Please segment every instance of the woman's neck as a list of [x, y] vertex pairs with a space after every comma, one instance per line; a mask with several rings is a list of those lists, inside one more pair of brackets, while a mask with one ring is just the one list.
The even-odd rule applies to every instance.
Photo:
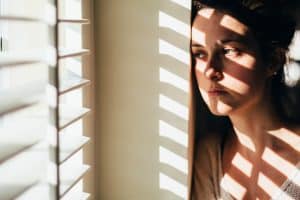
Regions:
[[262, 100], [254, 106], [250, 106], [246, 109], [229, 115], [229, 117], [233, 125], [234, 132], [237, 136], [236, 138], [241, 145], [247, 149], [253, 152], [260, 152], [267, 146], [272, 145], [272, 138], [268, 132], [272, 130], [277, 130], [282, 127], [282, 123], [277, 114], [274, 110], [270, 101], [266, 100]]

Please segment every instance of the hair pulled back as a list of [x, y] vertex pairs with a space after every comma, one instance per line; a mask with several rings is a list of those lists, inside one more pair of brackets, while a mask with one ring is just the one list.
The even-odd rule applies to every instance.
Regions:
[[[293, 16], [289, 11], [289, 8], [293, 5], [294, 1], [274, 0], [193, 0], [192, 5], [192, 14], [191, 22], [193, 23], [198, 11], [204, 8], [209, 7], [228, 13], [249, 27], [253, 33], [259, 44], [263, 59], [268, 63], [272, 65], [276, 65], [276, 69], [278, 69], [271, 78], [270, 83], [271, 97], [273, 106], [282, 120], [288, 123], [300, 123], [300, 106], [297, 105], [300, 98], [300, 87], [299, 80], [294, 80], [292, 85], [288, 84], [290, 79], [289, 75], [290, 68], [295, 67], [295, 65], [290, 65], [288, 60], [289, 45], [290, 45], [294, 35], [296, 27], [296, 22]], [[192, 95], [197, 95], [193, 99], [195, 109], [202, 109], [202, 111], [209, 112], [203, 103], [204, 102], [196, 103], [201, 99], [199, 92], [197, 92], [195, 75], [191, 73], [192, 90], [194, 91]], [[227, 124], [231, 122], [225, 117], [219, 117], [211, 121], [221, 120]], [[195, 63], [192, 58], [192, 68]], [[197, 124], [195, 124], [196, 128], [197, 130]]]

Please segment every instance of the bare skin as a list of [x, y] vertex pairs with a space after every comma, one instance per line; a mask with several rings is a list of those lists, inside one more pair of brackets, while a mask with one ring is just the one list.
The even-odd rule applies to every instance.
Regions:
[[[263, 159], [263, 155], [266, 149], [270, 150], [276, 154], [276, 155], [295, 166], [300, 160], [300, 155], [298, 151], [293, 150], [290, 146], [274, 137], [270, 136], [270, 138], [264, 139], [265, 143], [264, 145], [261, 141], [261, 147], [255, 146], [257, 149], [256, 153], [248, 149], [250, 148], [245, 147], [242, 143], [238, 138], [237, 134], [232, 132], [225, 143], [222, 160], [223, 166], [223, 174], [227, 174], [247, 189], [247, 191], [241, 199], [270, 199], [271, 195], [275, 193], [275, 191], [265, 191], [264, 186], [259, 186], [259, 174], [261, 173], [268, 177], [275, 184], [279, 187], [287, 180], [287, 174], [284, 174], [277, 169], [281, 169], [280, 168], [288, 173], [288, 169], [283, 169], [286, 167], [279, 164], [281, 163], [273, 163], [276, 167], [272, 166], [266, 161]], [[246, 160], [250, 162], [253, 166], [250, 177], [244, 174], [243, 172], [244, 167], [241, 163], [239, 166], [233, 164], [234, 157], [238, 154], [242, 155]], [[276, 132], [283, 135], [287, 133], [287, 129], [277, 129]], [[291, 132], [295, 133], [300, 138], [299, 130], [294, 130]], [[266, 132], [261, 132], [262, 135], [270, 135]], [[265, 187], [269, 187], [266, 184]]]
[[241, 186], [232, 191], [233, 195], [236, 199], [269, 199], [271, 195], [275, 193], [276, 187], [280, 187], [287, 179], [288, 174], [300, 160], [300, 155], [299, 151], [300, 143], [300, 129], [296, 127], [283, 123], [276, 114], [271, 104], [269, 92], [268, 83], [272, 75], [278, 68], [275, 66], [270, 66], [262, 59], [258, 45], [254, 37], [248, 27], [229, 15], [210, 8], [206, 8], [199, 11], [193, 23], [192, 52], [196, 62], [195, 71], [198, 84], [202, 97], [213, 114], [223, 116], [228, 116], [233, 124], [233, 129], [227, 138], [224, 148], [222, 160], [223, 166], [223, 176], [229, 176]]

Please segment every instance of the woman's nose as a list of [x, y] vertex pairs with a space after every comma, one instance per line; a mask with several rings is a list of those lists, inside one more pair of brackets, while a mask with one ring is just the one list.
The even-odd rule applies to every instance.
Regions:
[[218, 71], [214, 68], [208, 68], [205, 72], [205, 76], [209, 79], [216, 82], [222, 80], [223, 78], [223, 73], [220, 71]]
[[205, 76], [209, 79], [213, 81], [219, 81], [223, 79], [222, 64], [220, 58], [215, 55], [213, 55], [207, 62], [206, 68], [204, 72]]

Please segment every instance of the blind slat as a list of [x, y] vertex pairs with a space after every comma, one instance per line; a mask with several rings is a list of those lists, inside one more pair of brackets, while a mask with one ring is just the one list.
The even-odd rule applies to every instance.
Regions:
[[27, 144], [6, 144], [4, 143], [0, 144], [0, 148], [1, 152], [0, 157], [0, 164], [10, 159], [11, 159], [21, 153], [29, 149], [33, 146], [39, 143], [39, 141], [34, 141], [34, 142]]
[[87, 165], [83, 165], [79, 167], [74, 167], [73, 165], [69, 165], [66, 167], [62, 167], [61, 171], [60, 188], [60, 198], [64, 197], [72, 188], [74, 186], [75, 186], [78, 181], [80, 181], [89, 169], [90, 167]]
[[84, 79], [78, 76], [72, 75], [73, 76], [69, 76], [66, 78], [62, 78], [60, 87], [59, 92], [60, 90], [60, 95], [61, 95], [67, 92], [83, 87], [90, 83], [90, 81], [86, 79]]
[[61, 18], [57, 20], [59, 21], [57, 22], [62, 23], [68, 23], [83, 24], [89, 24], [89, 20], [87, 19], [73, 19], [69, 18], [71, 19], [65, 18]]
[[[3, 20], [11, 22], [17, 21], [20, 22], [38, 22], [45, 23], [49, 25], [54, 26], [56, 23], [56, 7], [53, 2], [46, 2], [46, 0], [42, 0], [33, 4], [35, 4], [34, 6], [30, 5], [34, 2], [28, 1], [26, 1], [28, 7], [21, 9], [14, 8], [14, 6], [20, 6], [16, 3], [20, 3], [22, 8], [23, 5], [24, 7], [25, 0], [24, 1], [24, 2], [20, 1], [2, 1], [2, 7], [0, 15], [0, 21]], [[27, 11], [30, 9], [30, 12]]]
[[63, 200], [88, 200], [90, 196], [90, 194], [88, 193], [81, 192], [80, 194], [76, 193], [72, 193], [71, 191], [67, 193], [62, 199]]
[[14, 89], [0, 90], [0, 116], [4, 114], [6, 114], [10, 112], [14, 112], [20, 109], [42, 102], [44, 97], [45, 91], [45, 87], [46, 83], [42, 81], [37, 81], [32, 83], [24, 85]]
[[32, 64], [43, 63], [51, 65], [54, 65], [56, 62], [56, 57], [55, 52], [53, 48], [49, 48], [48, 50], [39, 49], [39, 50], [32, 51], [28, 50], [25, 52], [12, 52], [8, 53], [2, 52], [0, 54], [0, 68], [3, 67], [8, 67], [22, 65]]
[[10, 199], [14, 198], [22, 193], [34, 184], [44, 179], [46, 170], [46, 162], [48, 158], [47, 144], [43, 141], [31, 147], [25, 151], [18, 154], [0, 165], [0, 175], [1, 179], [0, 186], [0, 199]]
[[21, 22], [40, 23], [46, 24], [52, 26], [56, 24], [54, 20], [50, 18], [43, 17], [37, 18], [38, 17], [21, 16], [17, 16], [1, 15], [0, 17], [0, 21], [18, 22]]
[[89, 53], [89, 50], [87, 49], [81, 49], [77, 50], [71, 49], [60, 49], [59, 52], [59, 59], [67, 58], [71, 57], [75, 57], [82, 56]]
[[27, 59], [26, 58], [22, 59], [14, 58], [16, 59], [5, 59], [7, 60], [3, 59], [4, 60], [0, 61], [0, 67], [6, 67], [13, 66], [24, 65], [35, 64], [43, 62], [41, 60]]
[[60, 199], [63, 200], [85, 200], [89, 199], [90, 195], [91, 194], [82, 191], [82, 187], [84, 183], [83, 184], [83, 180], [80, 180]]
[[72, 124], [78, 120], [84, 117], [90, 110], [91, 109], [85, 108], [80, 108], [72, 107], [64, 105], [60, 105], [60, 112], [59, 121], [60, 127], [59, 125], [60, 130], [61, 130]]
[[60, 140], [61, 141], [60, 148], [60, 164], [61, 164], [68, 160], [68, 158], [69, 158], [84, 147], [85, 143], [86, 145], [90, 139], [87, 137], [82, 136], [78, 137], [72, 136], [62, 136]]
[[28, 148], [32, 145], [40, 141], [44, 138], [46, 134], [47, 122], [47, 106], [41, 103], [40, 105], [29, 107], [14, 113], [9, 114], [2, 118], [0, 124], [0, 163], [8, 159], [18, 153], [23, 151]]
[[[3, 197], [3, 200], [9, 200], [14, 199], [14, 200], [18, 198], [18, 196], [22, 195], [25, 192], [35, 185], [37, 183], [33, 183], [30, 185], [17, 185], [11, 186], [7, 185], [3, 188], [2, 189], [7, 191], [6, 192], [4, 195], [4, 193], [0, 195], [1, 199], [2, 200]], [[1, 188], [0, 190], [1, 191]]]
[[53, 195], [50, 194], [53, 189], [54, 191], [54, 189], [50, 187], [54, 187], [46, 183], [38, 183], [30, 187], [17, 197], [16, 196], [15, 200], [39, 200], [37, 199], [44, 200], [54, 200]]

